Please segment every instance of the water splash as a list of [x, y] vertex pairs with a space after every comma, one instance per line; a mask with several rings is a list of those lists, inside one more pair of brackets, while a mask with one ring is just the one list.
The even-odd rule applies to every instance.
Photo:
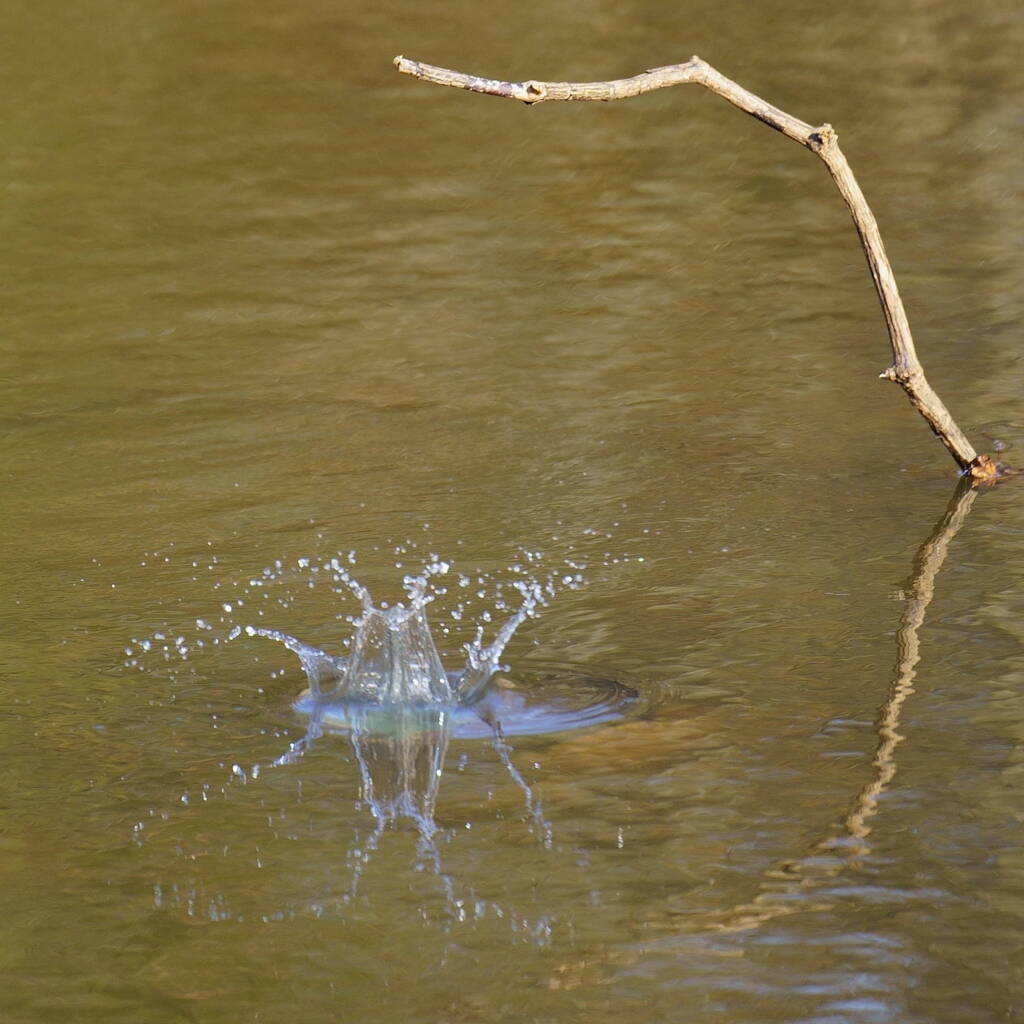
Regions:
[[411, 820], [419, 832], [424, 860], [440, 865], [440, 858], [432, 839], [436, 830], [434, 808], [452, 726], [470, 724], [485, 726], [504, 769], [522, 792], [537, 835], [548, 846], [552, 835], [538, 799], [513, 763], [502, 727], [502, 716], [522, 709], [522, 701], [502, 702], [503, 687], [489, 688], [501, 666], [500, 657], [519, 626], [545, 603], [545, 590], [540, 582], [515, 582], [522, 601], [486, 645], [482, 624], [471, 642], [464, 645], [465, 663], [461, 670], [446, 670], [436, 646], [425, 610], [435, 596], [427, 590], [431, 576], [449, 571], [447, 563], [431, 563], [422, 576], [405, 578], [408, 600], [388, 608], [375, 606], [368, 590], [346, 573], [344, 577], [363, 604], [348, 658], [335, 656], [278, 630], [248, 626], [244, 633], [277, 641], [295, 653], [311, 686], [295, 703], [296, 709], [310, 716], [306, 734], [275, 761], [276, 766], [291, 764], [304, 755], [327, 727], [347, 732], [360, 769], [362, 795], [377, 824], [373, 847], [382, 829], [402, 819]]
[[313, 702], [329, 701], [340, 705], [397, 706], [422, 705], [446, 707], [456, 704], [472, 706], [484, 693], [500, 667], [500, 657], [519, 626], [545, 603], [545, 592], [541, 583], [517, 581], [514, 585], [521, 596], [521, 606], [506, 620], [489, 644], [484, 644], [484, 624], [478, 625], [475, 638], [464, 646], [465, 666], [454, 672], [446, 670], [436, 646], [425, 610], [435, 595], [427, 591], [429, 577], [426, 572], [420, 577], [406, 577], [405, 584], [410, 603], [375, 607], [369, 592], [346, 573], [345, 578], [362, 601], [363, 613], [356, 621], [349, 658], [337, 657], [277, 630], [248, 625], [244, 630], [247, 635], [268, 638], [281, 643], [297, 655], [310, 684], [309, 695]]
[[[203, 667], [204, 659], [243, 656], [266, 679], [267, 659], [247, 638], [266, 638], [282, 645], [297, 657], [308, 685], [291, 705], [305, 720], [305, 732], [277, 756], [246, 768], [226, 761], [232, 772], [218, 790], [224, 796], [262, 778], [265, 770], [294, 768], [329, 733], [343, 734], [359, 772], [357, 807], [370, 814], [369, 833], [358, 825], [345, 859], [349, 875], [339, 908], [356, 897], [364, 871], [388, 830], [410, 826], [416, 841], [418, 869], [437, 880], [449, 918], [458, 922], [466, 911], [465, 881], [457, 882], [446, 873], [440, 852], [458, 833], [439, 825], [436, 808], [451, 740], [487, 740], [497, 763], [522, 796], [527, 827], [544, 849], [553, 849], [553, 833], [528, 775], [515, 766], [509, 737], [580, 728], [619, 718], [638, 695], [626, 686], [560, 665], [550, 668], [532, 659], [530, 672], [513, 675], [500, 663], [517, 630], [558, 595], [585, 585], [587, 565], [608, 568], [643, 559], [599, 554], [589, 558], [571, 542], [558, 560], [547, 558], [542, 551], [522, 548], [504, 569], [460, 571], [434, 553], [416, 552], [413, 541], [394, 548], [396, 568], [422, 558], [417, 574], [405, 576], [399, 603], [374, 602], [367, 587], [355, 578], [356, 552], [278, 560], [261, 571], [230, 575], [214, 556], [208, 565], [214, 606], [190, 608], [195, 627], [170, 623], [126, 646], [124, 666], [172, 682], [184, 676], [191, 688], [215, 682]], [[322, 606], [306, 619], [344, 623], [337, 646], [328, 651], [275, 627], [308, 594]], [[212, 709], [211, 726], [219, 730], [243, 694], [236, 693]], [[132, 841], [147, 842], [146, 822], [141, 820]], [[338, 598], [356, 598], [360, 608], [348, 612]], [[269, 724], [266, 732], [285, 739], [289, 730]], [[285, 676], [286, 670], [275, 664], [268, 673], [271, 681]], [[595, 534], [594, 541], [603, 547], [608, 534]], [[301, 793], [304, 772], [295, 779]]]

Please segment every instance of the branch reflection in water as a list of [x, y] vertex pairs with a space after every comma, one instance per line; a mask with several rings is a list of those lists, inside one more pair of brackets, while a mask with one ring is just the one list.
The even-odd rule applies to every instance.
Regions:
[[752, 928], [783, 915], [824, 908], [823, 904], [810, 905], [796, 898], [826, 884], [847, 868], [857, 867], [870, 852], [871, 819], [877, 814], [878, 802], [897, 774], [896, 750], [905, 737], [899, 732], [901, 716], [907, 699], [913, 694], [916, 669], [921, 657], [919, 632], [934, 594], [935, 580], [945, 561], [950, 544], [962, 528], [978, 494], [969, 477], [961, 477], [945, 511], [915, 557], [912, 578], [905, 595], [906, 604], [897, 633], [897, 661], [889, 694], [875, 723], [879, 741], [873, 761], [874, 777], [861, 789], [843, 821], [841, 833], [823, 837], [806, 856], [780, 864], [768, 871], [760, 893], [751, 903], [735, 907], [710, 927], [718, 931], [737, 931]]
[[[764, 873], [759, 894], [751, 900], [707, 915], [682, 917], [670, 913], [661, 921], [648, 926], [671, 934], [665, 941], [675, 949], [682, 935], [705, 936], [747, 932], [784, 916], [830, 909], [831, 904], [812, 895], [836, 880], [844, 872], [858, 867], [870, 853], [871, 819], [877, 814], [879, 801], [897, 775], [897, 749], [905, 737], [900, 731], [901, 719], [907, 700], [914, 692], [916, 669], [921, 657], [919, 632], [935, 592], [935, 581], [947, 557], [950, 544], [960, 532], [979, 494], [969, 477], [960, 478], [945, 511], [915, 556], [911, 580], [904, 594], [906, 604], [897, 633], [897, 658], [890, 690], [876, 720], [877, 745], [872, 763], [874, 775], [858, 792], [840, 825], [818, 840], [804, 856], [776, 863]], [[575, 988], [589, 969], [636, 964], [660, 944], [645, 941], [643, 948], [622, 948], [597, 957], [560, 964], [549, 984], [554, 988]]]

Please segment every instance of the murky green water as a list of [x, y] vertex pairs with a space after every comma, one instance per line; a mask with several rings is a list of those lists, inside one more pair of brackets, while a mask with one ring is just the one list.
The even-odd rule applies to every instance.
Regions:
[[[917, 552], [944, 513], [955, 484], [952, 464], [895, 388], [875, 380], [889, 354], [857, 241], [822, 166], [796, 146], [695, 88], [610, 106], [523, 106], [429, 87], [393, 73], [394, 53], [491, 75], [586, 78], [627, 74], [697, 54], [798, 116], [834, 122], [883, 228], [930, 377], [979, 448], [998, 438], [1021, 453], [1022, 208], [1020, 161], [1023, 18], [1010, 3], [863, 4], [832, 13], [812, 4], [424, 5], [92, 2], [8, 4], [0, 37], [0, 199], [3, 586], [1, 594], [0, 997], [4, 1021], [646, 1021], [985, 1022], [1024, 1019], [1024, 659], [1022, 649], [1024, 522], [1016, 484], [978, 498], [951, 544], [923, 628], [913, 693], [898, 681]], [[486, 741], [452, 739], [436, 794], [437, 860], [405, 825], [376, 836], [347, 739], [328, 736], [297, 762], [250, 777], [303, 731], [289, 707], [304, 683], [288, 653], [242, 640], [178, 661], [125, 665], [128, 641], [212, 615], [263, 568], [356, 549], [361, 579], [380, 597], [398, 596], [406, 540], [470, 570], [501, 574], [525, 545], [559, 560], [586, 546], [587, 580], [522, 627], [505, 655], [514, 670], [555, 687], [567, 672], [623, 681], [642, 698], [626, 719], [580, 732], [512, 739], [511, 756], [552, 830], [545, 844], [521, 790]], [[327, 646], [348, 634], [341, 599], [297, 572], [266, 604], [265, 624]], [[884, 714], [902, 739], [877, 758]], [[441, 647], [466, 639], [455, 622]]]

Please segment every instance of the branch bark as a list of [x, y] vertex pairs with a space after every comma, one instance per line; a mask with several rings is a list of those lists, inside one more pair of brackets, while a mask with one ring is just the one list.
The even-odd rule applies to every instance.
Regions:
[[518, 100], [530, 105], [548, 101], [606, 101], [628, 98], [674, 85], [696, 83], [814, 152], [826, 165], [850, 212], [862, 246], [886, 322], [892, 351], [892, 363], [879, 377], [898, 383], [962, 470], [981, 482], [994, 481], [1002, 469], [986, 455], [979, 455], [928, 382], [918, 358], [906, 313], [874, 216], [841, 149], [834, 129], [827, 123], [816, 127], [788, 114], [730, 80], [697, 56], [683, 63], [653, 69], [626, 79], [581, 83], [528, 81], [512, 82], [487, 79], [429, 65], [399, 56], [393, 60], [398, 71], [436, 84]]

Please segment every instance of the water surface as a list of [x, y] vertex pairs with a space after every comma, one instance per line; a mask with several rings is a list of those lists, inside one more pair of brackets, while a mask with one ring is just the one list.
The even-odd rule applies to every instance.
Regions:
[[[1000, 3], [859, 6], [830, 14], [808, 4], [473, 6], [244, 3], [11, 4], [0, 45], [3, 86], [0, 359], [5, 586], [0, 594], [3, 1009], [6, 1021], [532, 1020], [985, 1022], [1016, 1019], [1023, 996], [1021, 517], [1015, 489], [980, 496], [951, 544], [919, 637], [921, 662], [899, 714], [900, 741], [867, 836], [845, 845], [846, 823], [877, 774], [878, 720], [891, 700], [916, 554], [946, 510], [955, 485], [951, 462], [896, 389], [876, 381], [888, 358], [883, 326], [854, 235], [823, 168], [794, 144], [693, 88], [614, 105], [533, 108], [429, 87], [393, 73], [393, 54], [510, 77], [612, 77], [697, 54], [802, 118], [833, 122], [883, 228], [929, 377], [979, 448], [1001, 439], [1020, 462], [1020, 12]], [[169, 627], [192, 628], [278, 561], [293, 574], [268, 599], [268, 626], [338, 650], [352, 611], [329, 586], [307, 587], [297, 559], [358, 551], [360, 578], [379, 599], [398, 600], [407, 562], [436, 552], [467, 572], [504, 573], [525, 545], [562, 560], [588, 544], [587, 580], [520, 628], [503, 660], [540, 686], [575, 672], [623, 682], [641, 695], [637, 713], [583, 731], [510, 739], [510, 757], [551, 831], [486, 740], [452, 739], [436, 794], [436, 862], [406, 821], [378, 835], [346, 737], [326, 737], [297, 762], [251, 776], [304, 733], [290, 706], [306, 683], [287, 651], [243, 640], [182, 660], [126, 666], [125, 644]], [[484, 603], [438, 639], [444, 657], [455, 657]]]

